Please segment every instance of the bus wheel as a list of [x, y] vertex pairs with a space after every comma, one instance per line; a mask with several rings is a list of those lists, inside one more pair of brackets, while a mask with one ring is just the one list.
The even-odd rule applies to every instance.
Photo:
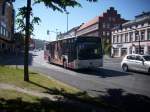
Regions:
[[51, 60], [49, 56], [48, 59], [49, 63], [51, 63]]
[[66, 61], [63, 61], [63, 68], [67, 68], [67, 65]]

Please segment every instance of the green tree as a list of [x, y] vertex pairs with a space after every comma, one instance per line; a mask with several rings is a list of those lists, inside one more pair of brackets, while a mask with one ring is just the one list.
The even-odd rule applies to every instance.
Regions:
[[14, 33], [14, 38], [15, 44], [16, 42], [19, 46], [20, 44], [20, 47], [23, 47], [24, 45], [24, 34], [20, 33], [22, 32], [16, 32], [18, 33]]
[[[27, 7], [23, 6], [25, 7], [19, 8], [19, 9], [18, 13], [16, 17], [17, 19], [16, 20], [17, 30], [22, 33], [24, 34], [26, 29], [25, 21], [27, 20], [25, 20], [26, 18]], [[34, 29], [34, 25], [37, 24], [38, 26], [41, 21], [42, 20], [38, 17], [34, 17], [34, 15], [32, 11], [31, 10], [30, 16], [32, 19], [29, 26], [29, 31], [30, 35], [35, 35], [33, 33]]]
[[[27, 7], [22, 8], [21, 10], [25, 11], [23, 13], [19, 13], [25, 18], [25, 27], [23, 28], [21, 23], [20, 26], [21, 27], [22, 27], [25, 32], [25, 46], [24, 61], [24, 81], [29, 81], [28, 66], [28, 58], [29, 52], [28, 54], [29, 48], [29, 39], [32, 29], [34, 29], [34, 27], [31, 27], [30, 20], [30, 16], [32, 15], [31, 0], [27, 0]], [[45, 4], [45, 6], [55, 11], [65, 12], [67, 11], [66, 8], [69, 7], [74, 7], [76, 6], [81, 7], [81, 4], [75, 0], [33, 0], [34, 2], [34, 4], [43, 3]], [[85, 1], [94, 2], [98, 0], [96, 0], [87, 0]], [[23, 21], [21, 20], [17, 20], [21, 22], [20, 23]], [[38, 19], [39, 18], [35, 19], [38, 20]]]
[[111, 54], [110, 55], [111, 51], [111, 43], [109, 38], [105, 37], [103, 37], [102, 42], [102, 46], [104, 54], [110, 56]]

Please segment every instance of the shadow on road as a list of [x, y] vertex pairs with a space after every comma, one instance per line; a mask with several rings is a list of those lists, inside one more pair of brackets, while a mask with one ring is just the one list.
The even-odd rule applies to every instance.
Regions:
[[[24, 65], [24, 54], [22, 53], [18, 53], [20, 54], [15, 55], [17, 54], [9, 54], [1, 55], [0, 58], [0, 65]], [[29, 62], [28, 60], [29, 65], [32, 65], [33, 57], [38, 55], [34, 55], [31, 53], [29, 53]]]
[[[80, 102], [100, 107], [104, 108], [103, 109], [107, 107], [106, 111], [109, 107], [109, 110], [113, 110], [115, 112], [150, 112], [150, 97], [144, 95], [129, 93], [128, 94], [125, 90], [121, 89], [115, 89], [109, 88], [105, 90], [107, 91], [102, 91], [92, 90], [90, 91], [95, 91], [99, 93], [100, 95], [97, 97], [92, 97], [92, 98], [88, 96], [87, 92], [81, 92], [74, 94], [69, 94], [64, 91], [65, 90], [52, 89], [48, 89], [47, 87], [47, 91], [46, 93], [61, 95], [65, 97], [74, 101], [80, 101]], [[33, 83], [34, 84], [41, 87], [39, 84]], [[85, 106], [82, 105], [83, 106], [82, 108], [86, 106], [84, 105]], [[80, 105], [81, 107], [81, 104], [77, 104]], [[104, 112], [106, 112], [105, 110]]]
[[0, 99], [0, 112], [92, 112], [92, 110], [90, 110], [87, 108], [83, 108], [82, 106], [73, 104], [74, 103], [63, 101], [55, 101], [55, 102], [50, 100], [47, 98], [37, 99], [37, 102], [30, 102], [24, 101], [20, 98], [16, 98], [18, 99], [9, 99], [11, 100], [4, 99]]
[[[63, 69], [65, 69], [79, 73], [85, 74], [88, 75], [93, 75], [98, 76], [102, 78], [113, 77], [123, 76], [132, 75], [131, 73], [125, 72], [114, 70], [103, 68], [88, 69], [82, 69], [76, 70], [69, 68], [65, 68]], [[60, 65], [56, 65], [58, 64], [51, 63], [51, 65], [59, 66], [59, 67], [63, 68], [62, 66]], [[47, 62], [48, 64], [50, 63], [48, 62]]]
[[[150, 112], [150, 98], [146, 96], [138, 94], [135, 94], [127, 93], [122, 89], [110, 89], [109, 87], [105, 93], [105, 95], [101, 95], [97, 97], [91, 97], [87, 96], [87, 93], [67, 94], [65, 91], [54, 89], [55, 90], [47, 88], [46, 87], [47, 91], [46, 93], [52, 93], [57, 95], [61, 95], [65, 97], [65, 99], [58, 99], [58, 101], [52, 101], [47, 98], [43, 98], [39, 99], [39, 97], [36, 102], [31, 102], [23, 101], [21, 97], [14, 99], [10, 99], [0, 98], [0, 112], [25, 112], [29, 111], [30, 112]], [[41, 87], [44, 87], [39, 84], [33, 83], [35, 82], [29, 82], [31, 83]], [[98, 91], [99, 93], [104, 92], [102, 91]], [[92, 90], [95, 91], [97, 90]]]
[[76, 72], [83, 73], [89, 75], [94, 75], [98, 76], [102, 78], [113, 77], [124, 76], [131, 75], [131, 74], [119, 71], [112, 70], [103, 68], [98, 68], [96, 69], [91, 69], [93, 70], [88, 69], [84, 69], [76, 71]]
[[136, 73], [142, 75], [149, 75], [150, 77], [150, 73], [142, 72], [138, 71], [130, 70], [130, 73]]
[[[108, 104], [113, 106], [119, 108], [121, 112], [150, 112], [150, 98], [147, 96], [142, 95], [138, 94], [124, 93], [126, 92], [122, 89], [107, 89], [107, 91], [105, 95], [97, 97], [99, 98], [97, 99], [100, 99], [107, 103]], [[91, 91], [95, 91], [97, 90], [93, 90]], [[103, 91], [99, 91], [100, 93]]]

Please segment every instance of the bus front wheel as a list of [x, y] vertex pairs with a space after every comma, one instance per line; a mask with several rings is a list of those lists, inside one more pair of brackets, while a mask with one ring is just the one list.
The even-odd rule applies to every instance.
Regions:
[[48, 59], [49, 63], [51, 63], [51, 58], [49, 56]]
[[63, 61], [63, 68], [67, 68], [67, 65], [66, 61]]

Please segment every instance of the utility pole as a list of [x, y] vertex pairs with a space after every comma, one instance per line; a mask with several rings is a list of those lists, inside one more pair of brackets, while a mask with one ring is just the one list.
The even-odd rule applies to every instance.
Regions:
[[[141, 40], [140, 35], [140, 31], [136, 30], [138, 29], [132, 28], [130, 29], [137, 31], [135, 33], [135, 37], [137, 32], [138, 34], [137, 33], [138, 37], [138, 47], [139, 45], [138, 50], [139, 54], [141, 54], [141, 47], [140, 42]], [[133, 43], [132, 44], [133, 46]]]
[[29, 30], [30, 26], [30, 20], [31, 6], [31, 0], [27, 0], [27, 7], [26, 18], [26, 22], [25, 37], [25, 41], [24, 56], [24, 81], [29, 81], [29, 76], [28, 65], [29, 51], [29, 42], [30, 34]]
[[141, 54], [141, 49], [140, 40], [140, 38], [141, 40], [140, 35], [138, 35], [139, 37], [139, 54]]
[[139, 31], [135, 29], [134, 29], [137, 33], [138, 31], [138, 41], [139, 47], [138, 51], [140, 55], [141, 53], [141, 47], [140, 42], [141, 38], [140, 37], [140, 33], [139, 32], [141, 31]]
[[68, 31], [68, 17], [69, 13], [70, 12], [66, 11], [67, 17], [67, 33]]

